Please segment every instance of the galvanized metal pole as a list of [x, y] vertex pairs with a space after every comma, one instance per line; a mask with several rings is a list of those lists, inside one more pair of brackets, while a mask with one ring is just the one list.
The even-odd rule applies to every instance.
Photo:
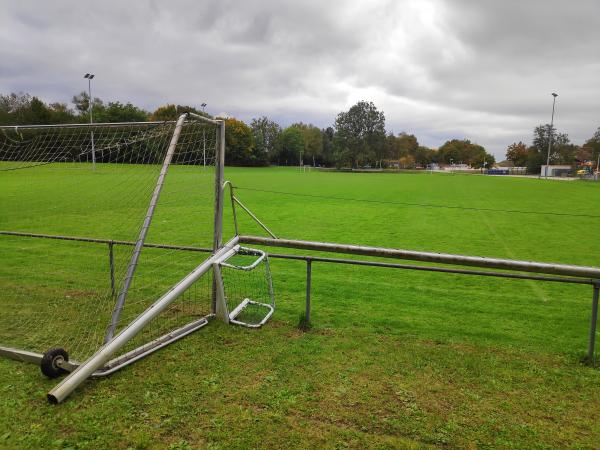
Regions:
[[234, 189], [233, 185], [229, 182], [230, 194], [230, 198], [232, 209], [232, 214], [233, 218], [235, 235], [237, 236], [239, 234], [238, 230], [238, 226], [236, 210], [235, 204], [236, 205], [234, 193]]
[[[223, 206], [224, 165], [225, 159], [225, 121], [222, 120], [218, 122], [218, 145], [215, 156], [215, 190], [214, 219], [213, 252], [217, 252], [221, 246], [222, 242]], [[212, 313], [217, 314], [217, 304], [224, 304], [224, 300], [222, 291], [219, 287], [222, 283], [220, 270], [213, 270], [212, 303]]]
[[214, 229], [213, 250], [215, 251], [220, 248], [222, 241], [223, 202], [224, 167], [225, 153], [225, 121], [219, 121], [218, 133], [218, 148], [216, 149], [215, 162], [215, 200], [214, 223]]
[[113, 249], [114, 243], [115, 242], [111, 241], [108, 243], [109, 255], [110, 279], [111, 285], [111, 296], [114, 297], [115, 295], [115, 283], [114, 262], [114, 256]]
[[591, 313], [590, 330], [589, 341], [587, 359], [587, 365], [594, 365], [594, 354], [595, 346], [596, 330], [598, 314], [598, 307], [600, 287], [600, 282], [596, 282], [593, 287], [592, 314]]
[[277, 236], [274, 235], [271, 230], [258, 219], [255, 214], [240, 201], [236, 198], [238, 197], [233, 196], [233, 201], [239, 205], [255, 222], [269, 234], [272, 238], [277, 239]]
[[551, 121], [551, 126], [549, 132], [549, 144], [548, 148], [547, 161], [545, 173], [545, 177], [547, 180], [548, 176], [548, 172], [550, 161], [550, 156], [552, 147], [553, 133], [553, 120], [555, 108], [555, 104], [556, 98], [558, 95], [552, 92], [553, 100], [552, 114]]
[[312, 259], [308, 258], [306, 261], [307, 264], [306, 269], [307, 270], [306, 275], [306, 295], [305, 316], [305, 324], [308, 328], [311, 318], [311, 294], [312, 272]]
[[247, 236], [241, 235], [240, 243], [309, 250], [351, 254], [437, 263], [456, 265], [480, 267], [566, 276], [600, 279], [600, 268], [582, 266], [524, 261], [495, 258], [479, 257], [440, 253], [436, 253], [399, 249], [342, 244], [324, 242], [306, 241], [286, 239], [277, 239], [255, 236]]
[[171, 160], [176, 148], [180, 133], [187, 114], [183, 114], [179, 118], [177, 122], [158, 178], [151, 199], [145, 218], [133, 251], [122, 288], [119, 293], [115, 307], [112, 314], [111, 321], [106, 333], [105, 342], [110, 341], [114, 335], [127, 295], [135, 273], [139, 257], [144, 246], [145, 239], [153, 217], [154, 211], [158, 202], [164, 181], [166, 177]]

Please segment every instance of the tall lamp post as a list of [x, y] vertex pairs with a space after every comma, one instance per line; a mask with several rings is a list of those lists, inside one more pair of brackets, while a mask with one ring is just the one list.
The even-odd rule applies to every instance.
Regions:
[[[91, 79], [93, 79], [95, 75], [94, 74], [86, 73], [84, 76], [85, 79], [88, 79], [88, 97], [89, 95], [88, 109], [90, 117], [90, 125], [94, 124], [93, 123], [93, 103], [91, 93]], [[94, 135], [92, 129], [91, 134], [92, 160], [92, 165], [94, 171], [95, 167], [96, 160], [95, 156]]]
[[[205, 169], [206, 165], [206, 147], [205, 130], [203, 126], [203, 166]], [[205, 112], [205, 108], [207, 105], [207, 103], [203, 102], [201, 105], [203, 114]]]
[[555, 93], [552, 93], [553, 99], [553, 103], [551, 121], [551, 126], [549, 132], [549, 144], [548, 148], [547, 161], [545, 173], [545, 177], [547, 180], [548, 176], [548, 171], [550, 162], [550, 158], [552, 146], [553, 136], [553, 120], [555, 108], [555, 104], [556, 98], [559, 95]]

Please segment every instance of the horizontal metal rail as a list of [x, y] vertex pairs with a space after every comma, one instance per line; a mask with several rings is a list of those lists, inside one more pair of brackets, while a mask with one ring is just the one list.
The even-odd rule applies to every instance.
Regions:
[[[557, 277], [514, 273], [498, 272], [427, 266], [371, 261], [313, 256], [269, 253], [269, 258], [319, 262], [338, 264], [379, 267], [408, 270], [468, 275], [530, 280], [548, 282], [557, 282], [579, 284], [594, 284], [598, 282], [592, 278], [566, 277]], [[116, 245], [134, 246], [135, 242], [131, 241], [103, 239], [83, 237], [41, 234], [21, 232], [0, 231], [0, 235], [61, 240]], [[212, 253], [212, 249], [203, 247], [185, 246], [162, 244], [144, 243], [144, 247], [173, 250]]]
[[377, 261], [369, 261], [349, 259], [333, 258], [312, 256], [296, 255], [289, 255], [268, 253], [269, 258], [275, 258], [316, 262], [375, 267], [409, 270], [454, 274], [482, 276], [540, 281], [549, 282], [557, 282], [579, 284], [595, 284], [595, 280], [590, 278], [560, 277], [533, 275], [517, 273], [498, 272], [451, 268], [432, 266], [425, 266], [405, 264], [390, 263]]
[[[133, 246], [137, 243], [135, 241], [117, 240], [73, 236], [41, 234], [37, 233], [20, 232], [0, 231], [0, 235], [16, 236], [25, 237], [50, 239], [83, 242], [129, 246]], [[144, 243], [144, 247], [164, 249], [180, 250], [202, 252], [212, 252], [212, 249], [208, 248], [176, 245], [160, 244]]]
[[600, 279], [600, 268], [593, 267], [524, 261], [505, 259], [469, 256], [441, 253], [434, 253], [399, 249], [363, 246], [285, 239], [276, 239], [253, 236], [239, 236], [239, 243], [249, 244], [327, 252], [353, 254], [367, 256], [409, 260], [453, 265], [470, 266], [513, 271], [527, 272], [584, 278]]

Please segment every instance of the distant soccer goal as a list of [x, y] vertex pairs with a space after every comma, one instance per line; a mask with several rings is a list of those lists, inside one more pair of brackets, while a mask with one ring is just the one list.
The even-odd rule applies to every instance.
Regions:
[[[0, 354], [16, 359], [38, 363], [49, 378], [74, 370], [125, 331], [146, 312], [142, 325], [109, 353], [90, 375], [106, 375], [204, 326], [214, 315], [216, 299], [212, 271], [205, 270], [182, 289], [181, 282], [207, 259], [206, 254], [180, 250], [189, 247], [217, 252], [221, 245], [222, 199], [217, 199], [223, 173], [223, 122], [185, 114], [176, 122], [154, 122], [109, 124], [0, 127], [0, 246], [4, 261], [0, 267]], [[178, 288], [177, 295], [160, 308], [160, 314], [150, 317], [147, 312], [160, 297]]]

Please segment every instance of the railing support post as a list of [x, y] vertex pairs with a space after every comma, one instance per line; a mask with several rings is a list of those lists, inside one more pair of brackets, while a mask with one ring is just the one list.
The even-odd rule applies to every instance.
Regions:
[[306, 269], [306, 293], [305, 316], [305, 323], [308, 328], [310, 326], [311, 314], [311, 293], [312, 271], [312, 259], [308, 258], [306, 261], [307, 264]]
[[596, 330], [598, 314], [598, 308], [600, 288], [600, 281], [596, 280], [593, 285], [593, 292], [592, 307], [590, 325], [590, 330], [588, 347], [588, 351], [586, 361], [588, 365], [594, 365], [594, 354], [595, 346]]
[[108, 242], [109, 256], [110, 277], [111, 289], [111, 296], [115, 298], [115, 283], [114, 262], [114, 253], [113, 251], [114, 243], [115, 242], [112, 241]]

